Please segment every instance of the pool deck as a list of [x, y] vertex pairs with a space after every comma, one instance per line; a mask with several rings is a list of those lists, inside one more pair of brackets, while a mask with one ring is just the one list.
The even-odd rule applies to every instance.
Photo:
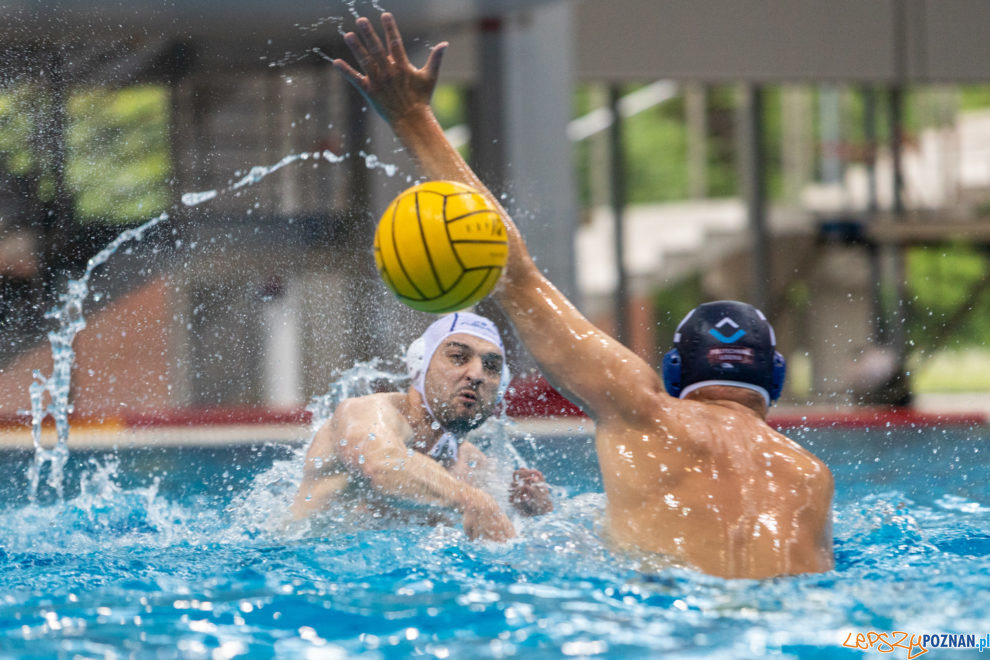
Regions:
[[[300, 410], [280, 411], [238, 410], [187, 410], [125, 418], [79, 419], [71, 421], [69, 449], [122, 449], [139, 447], [222, 446], [267, 443], [299, 445], [307, 442], [313, 432], [308, 414]], [[918, 396], [915, 408], [905, 409], [815, 406], [776, 406], [769, 417], [770, 424], [785, 430], [796, 427], [835, 428], [955, 426], [986, 427], [990, 418], [990, 396], [984, 393], [926, 395]], [[521, 436], [531, 434], [539, 437], [589, 435], [594, 432], [594, 423], [587, 418], [574, 415], [555, 416], [528, 415], [514, 417], [509, 432]], [[28, 419], [0, 419], [0, 449], [28, 450], [34, 447]], [[55, 441], [54, 427], [46, 423], [42, 436], [42, 446], [51, 447]]]

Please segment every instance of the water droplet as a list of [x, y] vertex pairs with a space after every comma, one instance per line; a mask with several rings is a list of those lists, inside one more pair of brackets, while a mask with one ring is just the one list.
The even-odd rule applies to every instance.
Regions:
[[194, 206], [213, 199], [217, 196], [218, 192], [215, 190], [208, 190], [210, 191], [198, 192], [191, 192], [183, 194], [181, 198], [183, 204], [187, 206]]

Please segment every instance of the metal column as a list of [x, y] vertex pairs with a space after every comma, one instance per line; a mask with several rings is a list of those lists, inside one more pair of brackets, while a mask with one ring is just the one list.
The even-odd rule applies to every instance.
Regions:
[[610, 176], [610, 193], [614, 227], [613, 241], [616, 272], [616, 289], [614, 298], [615, 330], [616, 338], [625, 345], [629, 338], [629, 302], [628, 279], [625, 263], [625, 212], [626, 199], [625, 152], [623, 146], [623, 121], [619, 111], [619, 102], [622, 92], [620, 84], [612, 84], [609, 89], [609, 106], [612, 116], [612, 122], [609, 130]]
[[762, 310], [768, 309], [771, 289], [769, 239], [767, 223], [766, 200], [766, 163], [764, 141], [763, 110], [763, 91], [760, 85], [751, 84], [744, 87], [741, 120], [742, 170], [748, 222], [751, 232], [752, 261], [750, 302]]
[[474, 92], [472, 131], [476, 136], [472, 143], [472, 163], [497, 195], [504, 195], [505, 204], [522, 231], [537, 263], [559, 289], [573, 300], [577, 294], [574, 258], [577, 205], [573, 175], [571, 146], [565, 133], [570, 119], [573, 62], [571, 42], [573, 18], [572, 3], [555, 3], [509, 14], [496, 21], [482, 21], [479, 81]]

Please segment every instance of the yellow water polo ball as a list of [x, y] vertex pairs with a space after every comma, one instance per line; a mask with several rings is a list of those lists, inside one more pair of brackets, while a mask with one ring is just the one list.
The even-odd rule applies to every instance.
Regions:
[[392, 201], [379, 221], [374, 238], [374, 255], [377, 268], [384, 282], [400, 301], [417, 310], [434, 313], [445, 313], [460, 310], [477, 303], [494, 288], [507, 261], [508, 251], [506, 232], [498, 211], [481, 193], [465, 185], [448, 181], [428, 181], [405, 190]]

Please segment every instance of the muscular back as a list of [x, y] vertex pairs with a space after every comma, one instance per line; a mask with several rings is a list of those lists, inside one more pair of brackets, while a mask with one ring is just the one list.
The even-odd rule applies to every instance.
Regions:
[[615, 543], [667, 556], [717, 576], [754, 578], [829, 570], [832, 565], [830, 518], [831, 512], [832, 477], [826, 466], [812, 454], [774, 430], [750, 410], [734, 402], [680, 401], [661, 395], [657, 397], [654, 417], [601, 419], [598, 424], [597, 445], [608, 501], [608, 526]]

